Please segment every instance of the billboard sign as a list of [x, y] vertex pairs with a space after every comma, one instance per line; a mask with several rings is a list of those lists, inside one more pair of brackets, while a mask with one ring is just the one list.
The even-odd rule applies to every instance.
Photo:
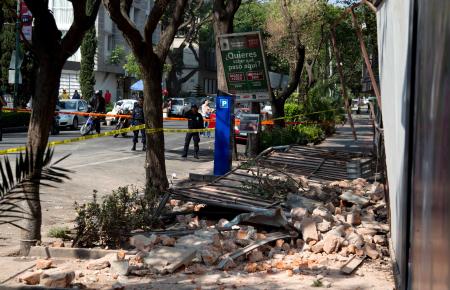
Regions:
[[21, 37], [22, 41], [24, 36], [28, 42], [31, 42], [32, 38], [32, 25], [33, 19], [32, 14], [23, 0], [21, 0], [20, 3], [20, 16], [21, 26], [22, 32]]
[[250, 32], [248, 33], [240, 33], [221, 35], [219, 38], [221, 53], [228, 90], [229, 94], [236, 95], [236, 102], [252, 101], [257, 102], [270, 100], [270, 86], [262, 43], [260, 32]]

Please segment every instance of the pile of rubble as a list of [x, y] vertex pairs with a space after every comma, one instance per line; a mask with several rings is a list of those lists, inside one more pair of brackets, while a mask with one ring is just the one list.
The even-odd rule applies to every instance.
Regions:
[[[322, 278], [330, 271], [335, 270], [341, 273], [350, 274], [368, 257], [380, 264], [389, 264], [388, 236], [390, 231], [387, 223], [388, 213], [384, 197], [384, 189], [380, 183], [370, 183], [363, 179], [322, 183], [313, 181], [300, 177], [301, 189], [298, 193], [289, 194], [280, 206], [262, 211], [240, 214], [230, 221], [225, 219], [215, 220], [199, 218], [204, 205], [170, 199], [166, 207], [176, 218], [174, 223], [158, 232], [136, 234], [130, 238], [130, 249], [112, 254], [103, 258], [86, 262], [78, 261], [80, 270], [71, 270], [69, 264], [63, 267], [43, 270], [52, 266], [49, 260], [38, 260], [35, 271], [26, 273], [20, 278], [23, 283], [63, 287], [80, 283], [86, 286], [99, 281], [89, 277], [101, 273], [114, 280], [120, 281], [120, 277], [129, 276], [145, 276], [156, 277], [173, 273], [180, 270], [186, 273], [199, 275], [213, 271], [243, 272], [250, 273], [259, 272], [274, 273], [285, 271], [290, 276], [302, 274], [315, 275], [321, 280], [320, 284], [330, 288], [331, 282]], [[116, 284], [114, 288], [120, 288], [121, 284]]]

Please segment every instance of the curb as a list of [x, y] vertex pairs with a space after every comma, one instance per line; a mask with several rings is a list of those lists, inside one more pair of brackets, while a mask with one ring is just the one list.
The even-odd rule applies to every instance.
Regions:
[[80, 248], [60, 248], [52, 247], [36, 246], [32, 246], [28, 255], [28, 256], [33, 257], [33, 256], [37, 257], [54, 258], [62, 258], [85, 259], [97, 259], [102, 258], [109, 254], [117, 253], [120, 251], [116, 250], [90, 249]]
[[3, 133], [15, 133], [26, 132], [28, 131], [28, 127], [26, 126], [21, 126], [19, 127], [10, 127], [2, 128]]

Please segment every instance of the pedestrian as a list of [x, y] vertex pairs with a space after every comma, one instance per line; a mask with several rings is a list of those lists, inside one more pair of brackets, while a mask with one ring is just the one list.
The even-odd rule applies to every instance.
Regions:
[[106, 104], [108, 105], [111, 101], [111, 96], [112, 98], [111, 92], [110, 94], [109, 90], [106, 90], [105, 96], [104, 96]]
[[[202, 115], [198, 112], [198, 108], [195, 104], [191, 106], [191, 110], [186, 113], [185, 116], [188, 120], [188, 128], [191, 129], [204, 129], [204, 121]], [[199, 159], [198, 155], [199, 149], [199, 143], [200, 141], [199, 132], [188, 132], [186, 134], [184, 147], [184, 151], [182, 157], [184, 158], [188, 157], [187, 156], [191, 138], [192, 139], [194, 140], [194, 158]]]
[[[134, 107], [132, 113], [132, 126], [136, 126], [140, 125], [145, 124], [144, 113], [144, 111], [143, 106], [144, 100], [143, 96], [139, 96], [139, 98], [138, 102], [134, 104]], [[131, 149], [133, 151], [137, 150], [136, 149], [136, 145], [138, 142], [139, 131], [141, 132], [141, 136], [143, 145], [142, 151], [146, 151], [146, 139], [145, 128], [142, 129], [133, 131], [133, 145]]]
[[61, 96], [61, 99], [70, 99], [69, 94], [66, 90], [66, 89], [63, 88]]
[[3, 107], [7, 105], [7, 104], [3, 96], [2, 84], [0, 80], [0, 141], [2, 141], [2, 131], [3, 127], [2, 122], [2, 113]]
[[[91, 100], [90, 104], [94, 113], [103, 114], [107, 113], [106, 112], [106, 108], [105, 101], [100, 92], [101, 91], [96, 91], [92, 99]], [[101, 132], [100, 123], [102, 117], [96, 116], [94, 118], [94, 123], [96, 131], [99, 134]]]
[[[211, 108], [209, 106], [209, 101], [207, 100], [205, 100], [202, 105], [201, 108], [201, 112], [202, 116], [204, 119], [208, 119], [210, 114], [211, 114]], [[209, 131], [201, 134], [201, 135], [208, 136], [209, 139], [210, 135], [209, 133], [209, 137], [208, 135]], [[209, 122], [205, 121], [204, 127], [208, 127], [208, 123]]]
[[73, 99], [80, 99], [81, 98], [80, 95], [77, 90], [75, 90], [73, 95], [72, 98]]

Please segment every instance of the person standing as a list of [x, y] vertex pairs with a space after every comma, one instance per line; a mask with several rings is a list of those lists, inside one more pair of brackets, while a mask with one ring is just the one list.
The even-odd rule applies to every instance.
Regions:
[[70, 99], [69, 94], [66, 90], [66, 89], [63, 88], [62, 94], [61, 95], [61, 99]]
[[77, 90], [75, 90], [73, 95], [72, 98], [73, 99], [80, 99], [80, 95]]
[[106, 90], [104, 98], [105, 98], [106, 105], [107, 105], [111, 102], [111, 98], [112, 96], [110, 92], [108, 91], [110, 90]]
[[[100, 92], [96, 91], [90, 103], [91, 106], [94, 113], [105, 114], [106, 108], [105, 101]], [[96, 116], [95, 115], [94, 122], [95, 128], [97, 133], [99, 134], [101, 130], [100, 126], [100, 122], [102, 117]]]
[[[211, 112], [211, 108], [209, 106], [209, 101], [207, 100], [205, 100], [201, 106], [200, 111], [201, 114], [204, 119], [208, 119]], [[205, 121], [204, 126], [204, 127], [208, 127], [208, 122]], [[199, 135], [202, 135], [207, 136], [207, 132], [204, 132]]]
[[[132, 126], [136, 126], [140, 125], [145, 124], [144, 113], [143, 104], [144, 100], [143, 96], [140, 96], [138, 102], [134, 104], [133, 112], [132, 113]], [[133, 145], [131, 149], [133, 151], [137, 150], [136, 149], [136, 145], [138, 142], [139, 131], [141, 132], [141, 136], [143, 145], [142, 151], [146, 151], [146, 139], [145, 128], [142, 129], [133, 131]]]
[[[191, 106], [191, 110], [186, 113], [185, 116], [188, 120], [188, 128], [191, 129], [204, 129], [204, 123], [202, 115], [198, 112], [198, 108], [195, 104]], [[182, 157], [184, 158], [188, 157], [187, 156], [191, 138], [192, 139], [194, 140], [194, 157], [195, 159], [199, 159], [198, 155], [199, 149], [199, 143], [200, 141], [199, 132], [188, 132], [186, 134], [184, 147], [184, 151]]]

